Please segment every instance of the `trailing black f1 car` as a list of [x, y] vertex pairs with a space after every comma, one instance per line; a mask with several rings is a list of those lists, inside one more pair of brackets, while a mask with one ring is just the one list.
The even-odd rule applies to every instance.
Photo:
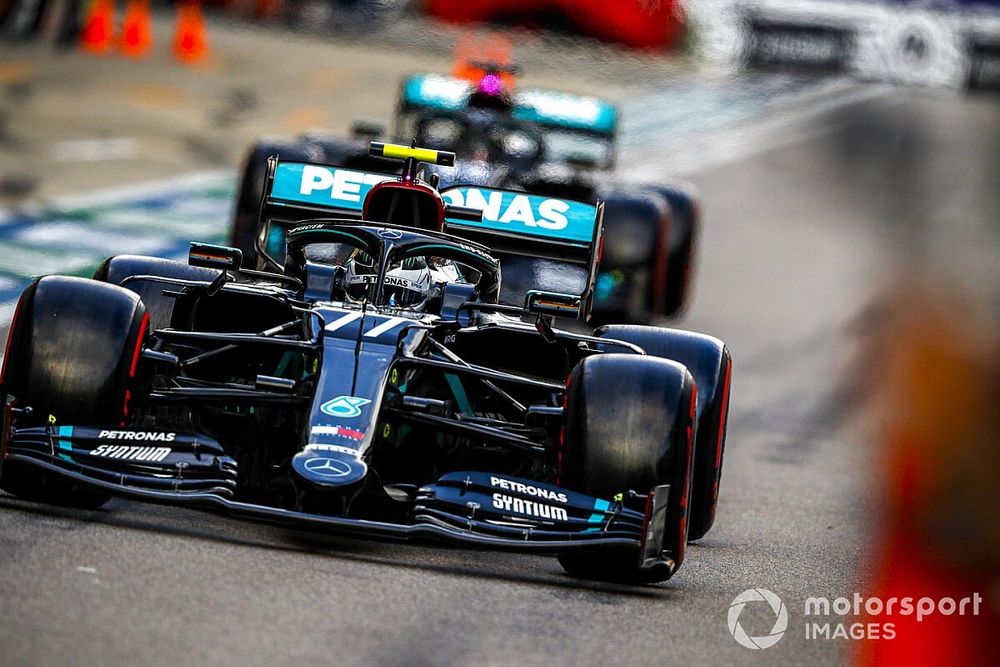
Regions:
[[602, 206], [503, 190], [480, 192], [490, 203], [483, 212], [461, 204], [476, 196], [467, 187], [441, 192], [420, 179], [418, 161], [453, 163], [454, 154], [373, 143], [373, 154], [405, 161], [399, 178], [301, 162], [270, 161], [255, 246], [268, 270], [242, 269], [239, 249], [193, 243], [187, 264], [149, 257], [115, 256], [104, 262], [92, 280], [48, 275], [26, 287], [15, 312], [0, 381], [3, 406], [0, 448], [0, 488], [26, 499], [96, 508], [111, 496], [199, 508], [247, 518], [365, 536], [441, 540], [468, 546], [556, 555], [567, 571], [576, 576], [636, 582], [665, 581], [682, 565], [686, 541], [703, 536], [714, 521], [725, 436], [731, 360], [725, 345], [708, 335], [652, 327], [607, 326], [588, 336], [552, 328], [553, 317], [585, 317], [592, 304], [603, 213]]
[[[598, 320], [646, 322], [655, 316], [679, 315], [689, 300], [700, 219], [700, 205], [691, 185], [675, 183], [624, 184], [613, 178], [617, 150], [618, 108], [603, 99], [548, 90], [514, 89], [515, 68], [488, 63], [473, 63], [463, 71], [476, 73], [477, 79], [429, 74], [410, 75], [402, 83], [390, 134], [398, 140], [460, 153], [464, 161], [461, 169], [437, 169], [442, 183], [484, 186], [605, 203], [605, 246], [596, 284], [594, 314]], [[262, 185], [269, 156], [328, 163], [364, 171], [391, 171], [396, 166], [368, 153], [367, 140], [381, 136], [383, 128], [362, 123], [354, 126], [350, 140], [321, 132], [305, 134], [293, 140], [261, 140], [251, 148], [245, 160], [236, 203], [230, 243], [253, 265], [256, 255], [253, 243]]]

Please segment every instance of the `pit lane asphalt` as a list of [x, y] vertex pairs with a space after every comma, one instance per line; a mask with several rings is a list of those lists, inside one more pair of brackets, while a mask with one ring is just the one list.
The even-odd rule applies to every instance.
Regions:
[[[684, 568], [665, 585], [633, 588], [583, 582], [565, 576], [554, 559], [335, 538], [116, 500], [96, 512], [71, 511], [0, 497], [0, 665], [103, 664], [502, 664], [841, 663], [845, 642], [805, 640], [801, 607], [806, 597], [848, 595], [857, 588], [866, 559], [863, 537], [871, 524], [869, 454], [878, 444], [867, 428], [865, 367], [856, 363], [878, 321], [878, 294], [906, 236], [900, 216], [917, 211], [921, 183], [948, 199], [949, 185], [996, 184], [996, 100], [888, 90], [882, 94], [786, 119], [774, 150], [757, 147], [685, 175], [702, 190], [705, 214], [693, 307], [679, 325], [719, 336], [729, 342], [735, 361], [729, 436], [718, 521], [707, 538], [689, 549]], [[789, 631], [775, 647], [758, 653], [736, 645], [726, 628], [726, 612], [736, 593], [758, 586], [776, 591], [789, 607]], [[981, 198], [950, 190], [971, 227], [996, 215], [996, 195]], [[741, 621], [751, 635], [767, 633], [774, 617], [749, 609]], [[923, 154], [921, 177], [908, 182], [899, 172]], [[987, 164], [985, 174], [967, 166]]]

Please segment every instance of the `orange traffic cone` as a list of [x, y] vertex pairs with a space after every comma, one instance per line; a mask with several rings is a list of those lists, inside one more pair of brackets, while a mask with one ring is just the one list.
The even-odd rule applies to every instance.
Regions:
[[81, 35], [80, 45], [83, 50], [93, 54], [106, 55], [111, 52], [113, 46], [115, 21], [115, 5], [114, 0], [95, 0]]
[[149, 0], [128, 0], [123, 22], [123, 30], [121, 46], [121, 51], [125, 56], [135, 58], [142, 58], [148, 55], [153, 45], [151, 14]]
[[209, 51], [208, 38], [203, 19], [200, 0], [183, 0], [177, 4], [178, 16], [173, 48], [174, 56], [180, 61], [187, 64], [199, 64], [207, 58]]

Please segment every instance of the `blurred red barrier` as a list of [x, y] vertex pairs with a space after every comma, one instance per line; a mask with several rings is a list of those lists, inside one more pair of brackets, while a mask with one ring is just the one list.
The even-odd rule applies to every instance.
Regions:
[[[1000, 360], [990, 325], [973, 315], [956, 294], [941, 294], [909, 284], [906, 292], [893, 298], [897, 311], [883, 333], [883, 369], [886, 380], [885, 426], [876, 470], [881, 506], [881, 519], [873, 546], [872, 594], [882, 600], [899, 599], [945, 601], [945, 609], [920, 618], [896, 613], [869, 614], [865, 621], [893, 625], [894, 638], [863, 641], [853, 659], [857, 665], [908, 665], [923, 664], [1000, 665], [1000, 612], [996, 605], [997, 584], [1000, 580], [1000, 522], [996, 521], [1000, 499], [996, 479], [1000, 459]], [[977, 599], [981, 602], [966, 607], [965, 613], [949, 612], [952, 601]]]
[[639, 49], [663, 49], [675, 47], [684, 31], [684, 15], [677, 0], [426, 0], [426, 11], [433, 16], [451, 22], [517, 22], [545, 28], [569, 28], [585, 35]]

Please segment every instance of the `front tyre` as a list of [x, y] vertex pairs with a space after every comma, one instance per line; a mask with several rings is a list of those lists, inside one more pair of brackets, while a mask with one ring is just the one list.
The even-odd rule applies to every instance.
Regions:
[[[693, 456], [693, 419], [696, 390], [693, 378], [683, 366], [666, 360], [631, 354], [602, 354], [585, 358], [572, 372], [568, 386], [560, 484], [605, 500], [630, 491], [646, 494], [659, 485], [670, 484], [670, 505], [666, 518], [664, 549], [675, 564], [674, 571], [682, 565], [687, 537], [688, 502]], [[634, 550], [623, 551], [563, 554], [558, 557], [566, 572], [578, 577], [634, 583], [645, 583], [667, 578], [674, 572], [658, 572], [654, 578], [639, 568], [639, 553]]]
[[[117, 286], [79, 278], [52, 276], [38, 279], [26, 288], [19, 301], [11, 327], [8, 350], [0, 376], [0, 393], [14, 397], [16, 407], [32, 407], [31, 417], [18, 417], [18, 426], [43, 426], [50, 423], [68, 425], [120, 425], [126, 418], [135, 365], [148, 325], [146, 309], [136, 294]], [[109, 497], [9, 460], [0, 466], [0, 488], [21, 498], [55, 504], [89, 508], [100, 507]]]
[[[699, 333], [667, 328], [627, 325], [609, 325], [597, 329], [594, 334], [601, 338], [614, 339], [638, 345], [649, 355], [672, 360], [684, 365], [694, 377], [698, 388], [696, 441], [693, 485], [691, 496], [689, 539], [693, 541], [704, 537], [713, 525], [716, 515], [727, 429], [732, 359], [726, 345], [719, 339]], [[606, 345], [605, 350], [614, 351], [615, 347]]]

